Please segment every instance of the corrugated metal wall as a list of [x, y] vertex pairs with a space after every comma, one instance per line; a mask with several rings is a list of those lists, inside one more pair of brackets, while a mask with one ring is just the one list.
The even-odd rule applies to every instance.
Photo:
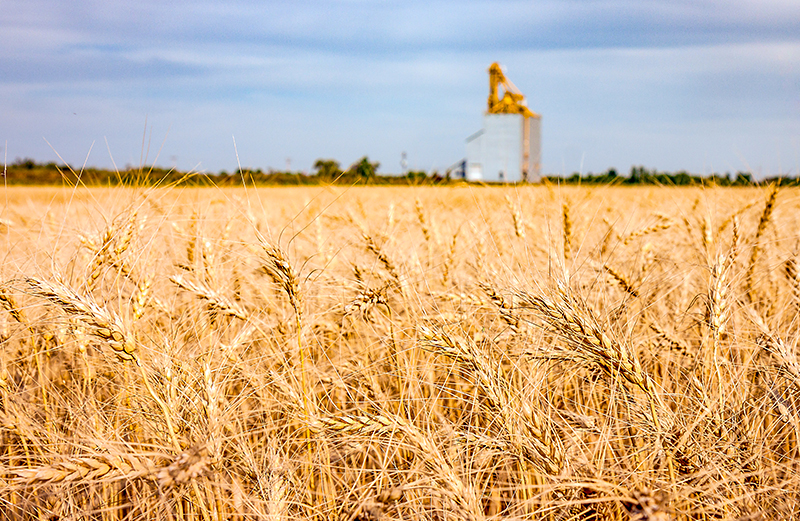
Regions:
[[484, 114], [484, 130], [468, 138], [467, 145], [467, 178], [472, 180], [516, 182], [522, 179], [522, 116], [517, 114]]
[[482, 180], [489, 181], [519, 182], [523, 180], [523, 124], [529, 124], [529, 141], [528, 145], [529, 155], [528, 181], [539, 181], [541, 174], [541, 120], [537, 118], [525, 118], [518, 114], [484, 114], [484, 128], [467, 139], [467, 179], [474, 181]]
[[479, 181], [483, 179], [483, 149], [482, 147], [484, 130], [481, 130], [467, 138], [467, 157], [466, 178], [470, 181]]
[[528, 181], [537, 182], [541, 179], [541, 118], [528, 118], [529, 126], [529, 164]]

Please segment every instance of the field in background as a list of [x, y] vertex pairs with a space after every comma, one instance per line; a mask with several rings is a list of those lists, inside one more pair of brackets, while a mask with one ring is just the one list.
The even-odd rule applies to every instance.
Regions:
[[796, 358], [800, 301], [800, 191], [786, 188], [590, 188], [531, 186], [516, 188], [431, 188], [115, 189], [5, 188], [0, 196], [0, 510], [2, 519], [188, 520], [571, 519], [788, 519], [800, 515], [800, 361]]

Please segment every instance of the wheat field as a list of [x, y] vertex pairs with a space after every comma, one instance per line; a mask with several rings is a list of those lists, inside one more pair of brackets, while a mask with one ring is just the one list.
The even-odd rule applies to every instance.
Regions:
[[544, 187], [322, 187], [257, 189], [5, 188], [0, 201], [0, 518], [12, 520], [418, 520], [550, 519], [554, 520], [789, 519], [800, 515], [800, 364], [797, 353], [800, 294], [800, 192], [789, 188]]

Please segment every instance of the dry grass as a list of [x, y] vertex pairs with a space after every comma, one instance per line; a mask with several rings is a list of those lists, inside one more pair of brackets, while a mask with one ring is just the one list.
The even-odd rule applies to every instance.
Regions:
[[6, 189], [0, 233], [0, 518], [12, 520], [94, 519], [99, 521], [150, 520], [426, 519], [679, 520], [789, 519], [800, 516], [800, 357], [798, 351], [800, 199], [793, 189], [544, 188], [321, 188], [253, 190]]

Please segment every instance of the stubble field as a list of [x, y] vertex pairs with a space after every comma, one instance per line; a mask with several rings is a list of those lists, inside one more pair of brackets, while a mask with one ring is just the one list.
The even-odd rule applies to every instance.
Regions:
[[4, 188], [0, 202], [0, 518], [18, 520], [281, 520], [552, 519], [556, 520], [787, 519], [800, 515], [800, 362], [797, 357], [800, 298], [800, 193], [792, 189], [638, 188], [530, 186], [515, 188], [463, 187], [442, 188], [106, 189]]

